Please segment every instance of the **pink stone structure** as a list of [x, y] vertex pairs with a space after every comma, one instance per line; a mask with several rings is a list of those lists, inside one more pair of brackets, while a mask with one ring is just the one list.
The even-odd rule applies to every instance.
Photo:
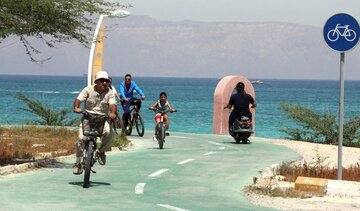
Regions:
[[[214, 99], [213, 122], [213, 133], [220, 135], [228, 135], [228, 124], [229, 110], [223, 108], [227, 105], [237, 83], [242, 81], [245, 85], [245, 91], [249, 94], [255, 99], [255, 92], [253, 87], [250, 81], [246, 78], [242, 76], [227, 76], [220, 80], [220, 81], [217, 85], [214, 94]], [[253, 130], [255, 130], [255, 109], [250, 108], [251, 113], [252, 111]]]

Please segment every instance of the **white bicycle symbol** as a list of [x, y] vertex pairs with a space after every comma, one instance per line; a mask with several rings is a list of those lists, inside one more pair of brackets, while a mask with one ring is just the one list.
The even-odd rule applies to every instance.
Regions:
[[[351, 41], [355, 40], [356, 36], [355, 30], [349, 29], [349, 25], [346, 25], [342, 26], [339, 24], [337, 24], [336, 27], [328, 32], [327, 37], [330, 41], [335, 42], [337, 39], [338, 41], [339, 36], [344, 37], [347, 41], [351, 42]], [[343, 33], [341, 33], [339, 29], [343, 29]]]

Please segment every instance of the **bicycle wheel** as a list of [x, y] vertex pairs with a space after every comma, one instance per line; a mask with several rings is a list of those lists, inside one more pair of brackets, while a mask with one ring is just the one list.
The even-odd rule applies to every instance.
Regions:
[[84, 163], [85, 164], [84, 171], [84, 179], [83, 186], [84, 188], [88, 188], [90, 184], [90, 176], [92, 164], [94, 149], [94, 140], [90, 140], [88, 143], [88, 144], [87, 148], [85, 152]]
[[333, 42], [337, 40], [338, 40], [339, 36], [339, 33], [334, 29], [330, 30], [327, 34], [327, 38], [331, 41]]
[[142, 116], [138, 113], [136, 117], [135, 118], [135, 123], [137, 132], [140, 137], [142, 137], [144, 134], [144, 124]]
[[127, 136], [131, 135], [132, 131], [132, 125], [130, 120], [128, 120], [127, 127], [125, 129], [125, 133]]
[[159, 149], [163, 149], [163, 146], [166, 134], [164, 133], [166, 133], [165, 124], [161, 123], [159, 123], [160, 125], [158, 132], [158, 141]]

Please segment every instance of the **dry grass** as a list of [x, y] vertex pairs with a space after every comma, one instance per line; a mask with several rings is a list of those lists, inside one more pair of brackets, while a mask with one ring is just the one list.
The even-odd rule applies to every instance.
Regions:
[[74, 130], [70, 130], [65, 128], [47, 127], [24, 127], [4, 128], [0, 128], [0, 166], [4, 166], [4, 165], [21, 163], [29, 160], [33, 160], [37, 157], [45, 156], [54, 157], [74, 154], [74, 145], [78, 132]]
[[[319, 152], [319, 147], [316, 150], [316, 162], [310, 165], [304, 161], [301, 165], [299, 162], [283, 162], [280, 166], [280, 170], [279, 174], [284, 177], [284, 181], [291, 182], [295, 182], [298, 176], [311, 177], [337, 180], [338, 169], [335, 167], [329, 167], [329, 164], [325, 164], [325, 160], [329, 157], [322, 157]], [[271, 183], [263, 185], [256, 185], [256, 179], [253, 184], [255, 185], [245, 186], [244, 191], [250, 194], [252, 193], [260, 195], [264, 195], [272, 197], [293, 198], [309, 198], [315, 196], [323, 196], [324, 193], [312, 192], [304, 192], [297, 190], [293, 188], [280, 188], [275, 186]], [[360, 182], [360, 161], [355, 164], [342, 169], [342, 179], [348, 181], [355, 181]]]
[[264, 195], [272, 197], [294, 198], [302, 198], [302, 199], [306, 198], [310, 198], [314, 196], [314, 193], [311, 193], [300, 191], [293, 189], [280, 189], [276, 188], [274, 189], [269, 186], [270, 187], [263, 188], [265, 187], [250, 186], [246, 186], [243, 190], [247, 193], [254, 193], [258, 195]]
[[[285, 176], [286, 180], [286, 181], [295, 182], [295, 181], [298, 176], [313, 177], [319, 178], [332, 179], [336, 180], [337, 178], [337, 173], [338, 169], [334, 167], [331, 167], [319, 165], [311, 166], [306, 163], [295, 165], [293, 165], [289, 163], [283, 163], [280, 168], [280, 175]], [[342, 176], [343, 180], [360, 182], [360, 163], [356, 163], [355, 165], [352, 165], [347, 168], [342, 168]]]
[[[325, 160], [329, 157], [324, 157], [320, 155], [319, 150], [319, 146], [316, 149], [316, 160], [315, 164], [309, 165], [305, 162], [301, 164], [293, 164], [290, 162], [283, 162], [280, 168], [280, 175], [284, 176], [286, 181], [295, 182], [297, 177], [300, 176], [320, 178], [329, 179], [337, 179], [337, 174], [338, 169], [334, 167], [330, 167], [325, 164]], [[346, 168], [342, 168], [342, 178], [343, 180], [360, 182], [360, 164], [358, 161], [357, 163]]]
[[[332, 179], [337, 180], [337, 168], [332, 168], [324, 166], [318, 165], [314, 166], [310, 166], [305, 163], [301, 165], [295, 165], [289, 162], [287, 163], [283, 163], [280, 167], [280, 175], [284, 176], [286, 181], [290, 182], [294, 182], [298, 176], [321, 178]], [[314, 192], [305, 192], [296, 190], [292, 188], [286, 189], [275, 188], [270, 185], [268, 186], [261, 186], [251, 185], [245, 187], [244, 191], [248, 193], [254, 193], [260, 195], [264, 195], [272, 197], [293, 198], [310, 198], [314, 196], [324, 196], [320, 193]], [[343, 168], [343, 180], [360, 182], [360, 162], [355, 165], [351, 166], [347, 168]]]
[[[74, 154], [75, 148], [75, 141], [78, 135], [78, 130], [72, 130], [62, 127], [45, 127], [25, 126], [20, 127], [14, 127], [8, 128], [0, 127], [0, 166], [3, 166], [11, 164], [17, 164], [34, 160], [38, 158], [64, 156]], [[116, 136], [113, 142], [113, 146], [119, 147], [121, 149], [126, 147], [131, 142], [124, 136]]]

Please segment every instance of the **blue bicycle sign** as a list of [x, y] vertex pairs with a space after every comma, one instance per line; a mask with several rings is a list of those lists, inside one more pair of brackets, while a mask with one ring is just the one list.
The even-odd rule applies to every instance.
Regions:
[[344, 52], [349, 50], [356, 46], [358, 42], [360, 34], [360, 30], [359, 25], [355, 18], [347, 14], [339, 13], [329, 18], [324, 27], [323, 34], [325, 40], [329, 47], [337, 51]]

